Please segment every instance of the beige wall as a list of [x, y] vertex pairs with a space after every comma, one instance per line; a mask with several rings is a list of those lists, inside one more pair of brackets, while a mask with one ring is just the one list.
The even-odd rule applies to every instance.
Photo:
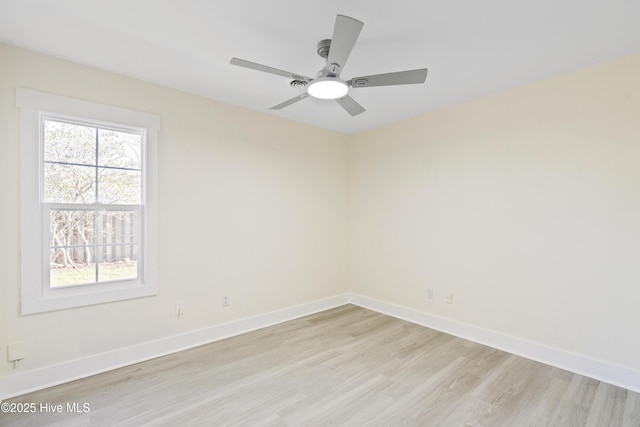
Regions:
[[[28, 355], [19, 371], [25, 371], [330, 297], [348, 291], [635, 369], [640, 369], [640, 314], [640, 78], [640, 54], [473, 101], [379, 129], [349, 137], [238, 108], [0, 44], [0, 350], [12, 341], [27, 340]], [[19, 86], [159, 114], [162, 120], [159, 153], [160, 294], [156, 297], [27, 316], [19, 316], [19, 111], [15, 106], [15, 87]], [[184, 301], [186, 315], [179, 321], [173, 315], [176, 300]], [[219, 300], [224, 292], [231, 296], [231, 307], [222, 310]], [[15, 372], [1, 359], [0, 378]], [[442, 301], [447, 291], [455, 296], [451, 306]], [[434, 300], [426, 299], [426, 288], [435, 290]]]
[[[640, 213], [640, 55], [634, 55], [466, 103], [355, 136], [350, 148], [352, 250], [351, 289], [356, 293], [634, 369], [640, 368]], [[444, 295], [454, 293], [453, 305], [444, 304]], [[435, 291], [433, 301], [426, 298], [428, 287]]]
[[[27, 340], [27, 355], [20, 367], [19, 372], [78, 358], [330, 297], [347, 291], [346, 257], [347, 203], [347, 137], [338, 134], [260, 114], [16, 48], [0, 45], [0, 283], [0, 354], [4, 354], [8, 342]], [[19, 110], [14, 106], [16, 86], [129, 108], [162, 116], [159, 152], [159, 295], [155, 297], [27, 316], [19, 316]], [[185, 316], [178, 321], [173, 314], [176, 300], [184, 301]], [[0, 377], [14, 372], [4, 356], [0, 356]], [[221, 309], [221, 294], [229, 293], [232, 306]]]

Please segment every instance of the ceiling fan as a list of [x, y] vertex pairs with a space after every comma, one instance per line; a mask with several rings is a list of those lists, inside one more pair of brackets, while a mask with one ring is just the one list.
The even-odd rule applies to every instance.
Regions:
[[425, 82], [427, 74], [427, 68], [357, 77], [345, 81], [339, 77], [364, 25], [361, 21], [342, 15], [337, 15], [332, 38], [318, 41], [317, 52], [321, 57], [326, 59], [326, 66], [317, 73], [317, 77], [313, 78], [233, 57], [230, 64], [282, 76], [292, 79], [291, 86], [305, 88], [304, 92], [297, 96], [272, 107], [269, 109], [276, 110], [281, 109], [310, 96], [321, 99], [335, 100], [352, 116], [356, 116], [366, 110], [349, 95], [350, 88], [357, 88], [409, 84], [420, 84]]

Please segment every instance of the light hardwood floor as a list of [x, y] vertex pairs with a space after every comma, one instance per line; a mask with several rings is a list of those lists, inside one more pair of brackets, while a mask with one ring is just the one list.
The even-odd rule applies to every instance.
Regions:
[[19, 416], [0, 414], [0, 425], [21, 426], [299, 426], [536, 426], [640, 426], [640, 394], [519, 357], [352, 305], [344, 306], [257, 331], [19, 397], [10, 401], [58, 404], [64, 405], [89, 403], [90, 413], [40, 413]]

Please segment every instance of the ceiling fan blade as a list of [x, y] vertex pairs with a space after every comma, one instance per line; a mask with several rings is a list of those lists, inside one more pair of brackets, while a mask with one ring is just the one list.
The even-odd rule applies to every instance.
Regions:
[[298, 74], [293, 73], [256, 63], [233, 57], [230, 62], [233, 65], [239, 66], [255, 70], [273, 74], [296, 80], [302, 80], [311, 81], [312, 79], [308, 77]]
[[270, 108], [272, 110], [279, 110], [290, 105], [303, 99], [308, 97], [309, 96], [306, 92], [295, 97], [290, 99]]
[[364, 23], [355, 19], [341, 15], [337, 15], [326, 65], [334, 64], [338, 64], [340, 68], [336, 74], [339, 76], [340, 72], [344, 67], [363, 27]]
[[427, 68], [422, 69], [412, 70], [397, 72], [366, 76], [352, 78], [348, 83], [355, 88], [381, 86], [412, 84], [420, 84], [425, 82], [427, 75]]
[[351, 116], [355, 116], [366, 111], [365, 109], [352, 98], [348, 95], [344, 96], [346, 97], [335, 99]]

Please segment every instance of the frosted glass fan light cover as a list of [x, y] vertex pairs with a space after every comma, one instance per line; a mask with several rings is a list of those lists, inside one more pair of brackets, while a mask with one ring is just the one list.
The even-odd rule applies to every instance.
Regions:
[[307, 90], [308, 94], [316, 98], [323, 99], [336, 99], [344, 97], [348, 93], [349, 89], [347, 84], [345, 81], [335, 78], [328, 78], [320, 78], [312, 81]]

